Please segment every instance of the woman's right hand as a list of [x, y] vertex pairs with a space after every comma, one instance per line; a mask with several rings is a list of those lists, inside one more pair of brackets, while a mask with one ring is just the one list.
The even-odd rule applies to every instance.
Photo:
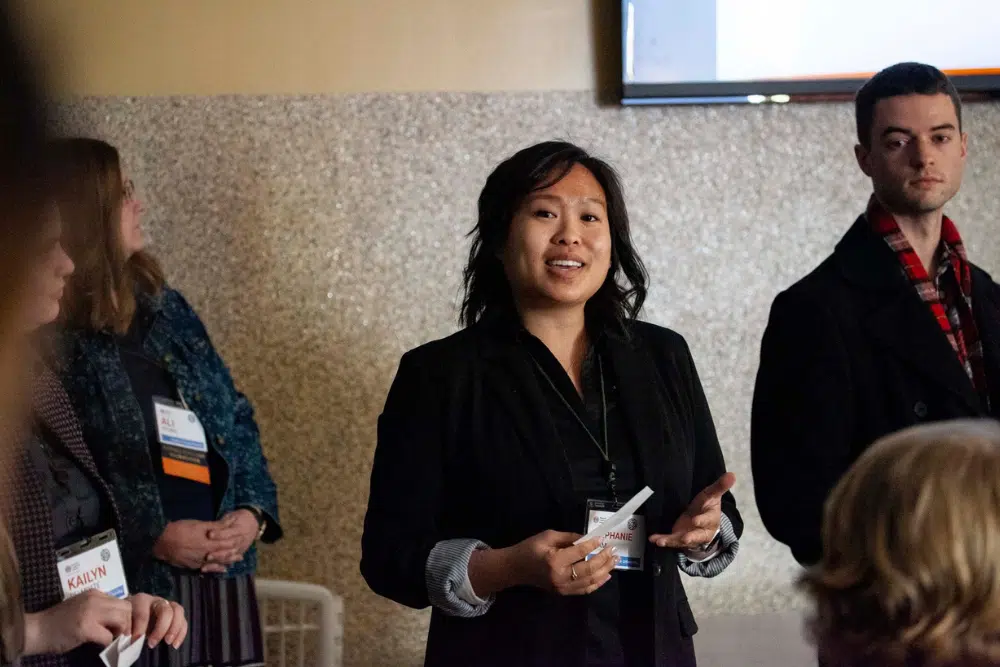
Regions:
[[619, 560], [613, 549], [608, 546], [589, 560], [583, 561], [589, 553], [600, 547], [600, 539], [593, 539], [576, 546], [572, 543], [582, 536], [576, 534], [548, 530], [505, 549], [475, 551], [470, 559], [468, 572], [473, 589], [479, 597], [484, 597], [509, 587], [521, 585], [531, 586], [563, 595], [588, 595], [610, 581], [610, 573]]
[[219, 552], [233, 552], [237, 547], [236, 539], [219, 539], [210, 537], [210, 532], [224, 528], [219, 522], [206, 522], [194, 520], [181, 520], [168, 523], [153, 548], [153, 557], [179, 568], [191, 570], [200, 570], [210, 562], [209, 555]]
[[38, 613], [25, 614], [25, 654], [30, 655], [66, 653], [86, 643], [93, 643], [104, 647], [110, 644], [118, 635], [131, 633], [132, 605], [126, 600], [120, 600], [97, 590], [92, 589]]
[[572, 544], [582, 535], [549, 530], [531, 537], [511, 547], [512, 564], [517, 578], [525, 584], [555, 592], [561, 595], [587, 595], [598, 589], [611, 579], [611, 572], [619, 559], [613, 548], [607, 547], [589, 560], [584, 561], [587, 555], [600, 547], [600, 539], [592, 539], [575, 546]]

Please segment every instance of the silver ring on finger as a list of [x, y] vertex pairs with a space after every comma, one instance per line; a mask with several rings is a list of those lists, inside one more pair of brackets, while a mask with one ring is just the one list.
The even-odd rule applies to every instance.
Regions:
[[575, 569], [575, 565], [571, 565], [570, 572], [572, 581], [576, 581], [578, 578], [578, 574]]

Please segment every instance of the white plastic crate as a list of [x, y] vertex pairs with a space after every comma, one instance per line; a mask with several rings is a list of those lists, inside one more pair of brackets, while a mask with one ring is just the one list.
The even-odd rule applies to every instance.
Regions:
[[341, 667], [343, 651], [343, 599], [321, 586], [289, 581], [257, 579], [256, 584], [262, 622], [266, 666], [271, 667]]

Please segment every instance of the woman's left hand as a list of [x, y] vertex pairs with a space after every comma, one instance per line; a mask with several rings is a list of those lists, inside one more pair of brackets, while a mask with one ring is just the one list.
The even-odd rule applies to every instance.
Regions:
[[236, 541], [237, 547], [231, 551], [221, 552], [209, 554], [208, 562], [202, 568], [202, 573], [225, 573], [228, 566], [240, 561], [245, 553], [253, 544], [260, 530], [260, 526], [255, 515], [247, 509], [239, 509], [227, 514], [217, 522], [218, 527], [209, 532], [209, 538], [222, 541], [231, 539]]
[[655, 534], [649, 537], [649, 541], [660, 547], [668, 547], [676, 549], [697, 549], [710, 543], [718, 532], [721, 522], [721, 498], [735, 485], [736, 477], [732, 472], [727, 472], [711, 485], [700, 492], [692, 501], [685, 512], [677, 519], [669, 535]]
[[179, 648], [187, 636], [188, 626], [184, 610], [179, 604], [143, 593], [139, 593], [128, 598], [132, 608], [132, 641], [146, 634], [148, 648], [154, 648], [163, 641], [175, 649]]

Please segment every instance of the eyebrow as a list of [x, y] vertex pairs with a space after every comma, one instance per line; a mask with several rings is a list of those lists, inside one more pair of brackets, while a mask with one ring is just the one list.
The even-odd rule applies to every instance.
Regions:
[[[900, 133], [909, 136], [914, 136], [916, 133], [911, 130], [894, 126], [889, 126], [882, 132], [881, 136], [885, 137], [891, 134]], [[937, 132], [945, 130], [955, 130], [957, 129], [955, 125], [951, 123], [945, 123], [931, 128], [931, 132]]]
[[[529, 197], [529, 201], [533, 201], [539, 199], [544, 199], [554, 201], [562, 201], [561, 198], [551, 194], [541, 193], [539, 194], [535, 194]], [[602, 199], [591, 197], [585, 197], [582, 201], [593, 203], [601, 206], [607, 208], [606, 202]]]

